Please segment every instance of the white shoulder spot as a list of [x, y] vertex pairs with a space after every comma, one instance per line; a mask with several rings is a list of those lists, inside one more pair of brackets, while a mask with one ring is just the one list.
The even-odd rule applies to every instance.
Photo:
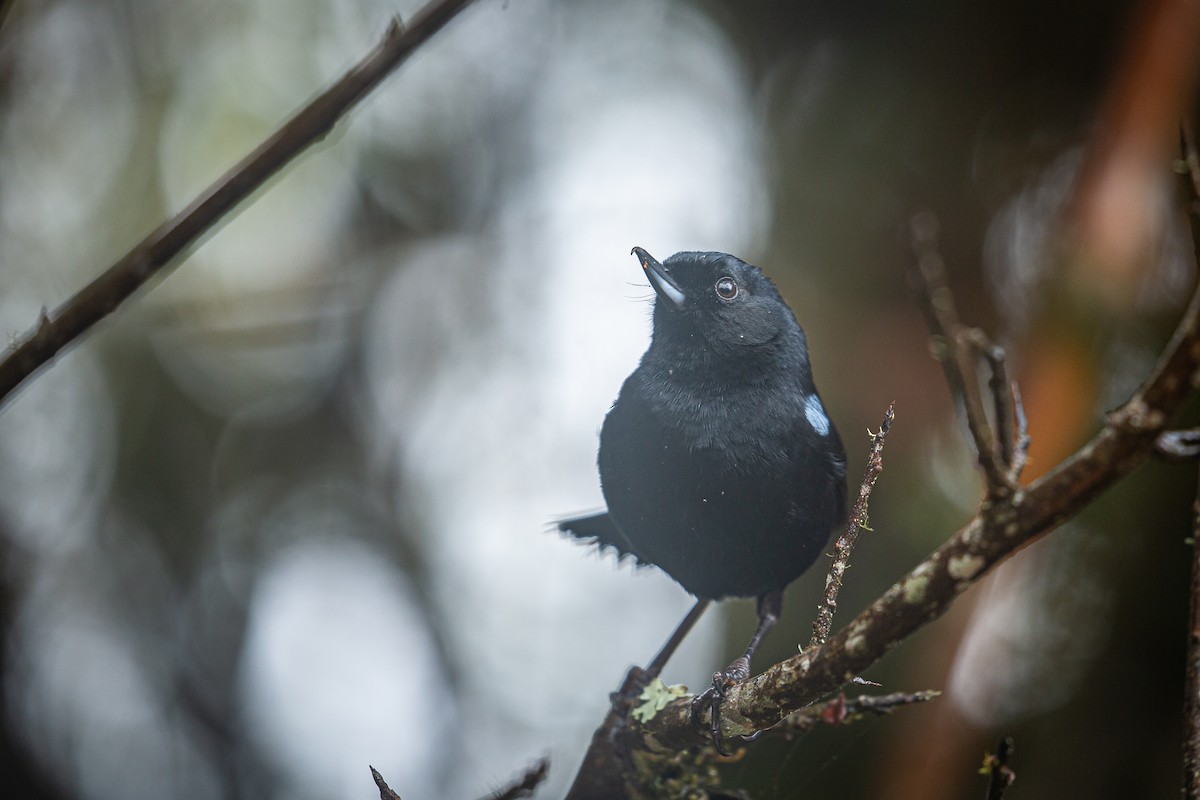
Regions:
[[805, 416], [808, 422], [817, 434], [821, 436], [827, 436], [830, 430], [830, 421], [818, 396], [814, 394], [806, 397], [804, 403]]

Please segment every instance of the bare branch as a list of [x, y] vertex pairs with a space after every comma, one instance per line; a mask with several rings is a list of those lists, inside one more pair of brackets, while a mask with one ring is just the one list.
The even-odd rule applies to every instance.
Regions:
[[369, 769], [380, 793], [380, 800], [401, 800], [400, 796], [390, 788], [380, 773], [371, 765]]
[[1001, 460], [1010, 472], [1010, 480], [1015, 480], [1011, 473], [1015, 458], [1016, 436], [1014, 432], [1014, 421], [1016, 416], [1013, 384], [1008, 377], [1005, 350], [993, 343], [981, 329], [971, 329], [967, 335], [968, 340], [977, 354], [988, 362], [991, 370], [991, 377], [988, 383], [992, 395], [993, 407], [993, 416], [996, 428], [996, 442]]
[[637, 688], [645, 685], [645, 671], [635, 665], [627, 671], [621, 686], [611, 697], [612, 703], [602, 723], [594, 732], [583, 761], [566, 796], [570, 800], [602, 800], [620, 796], [620, 792], [632, 775], [628, 730], [633, 701], [638, 695]]
[[931, 212], [921, 212], [912, 218], [910, 226], [916, 262], [915, 275], [933, 337], [934, 357], [941, 362], [953, 394], [962, 400], [968, 426], [986, 482], [989, 498], [995, 500], [1006, 500], [1017, 488], [1009, 474], [1010, 461], [1001, 454], [1011, 452], [1011, 437], [1008, 445], [997, 445], [997, 438], [988, 422], [980, 389], [980, 380], [976, 369], [975, 342], [983, 335], [961, 324], [946, 277], [944, 262], [938, 246], [938, 221]]
[[182, 252], [303, 151], [326, 136], [345, 114], [472, 0], [435, 0], [418, 11], [407, 28], [395, 19], [379, 45], [332, 86], [294, 114], [283, 126], [173, 218], [165, 222], [103, 273], [52, 312], [43, 311], [37, 324], [8, 348], [0, 362], [0, 405], [18, 386], [99, 321], [111, 313], [147, 281], [173, 262]]
[[1019, 481], [1027, 462], [1031, 441], [1028, 431], [1028, 423], [1019, 389], [1015, 381], [1011, 386], [1011, 394], [1013, 401], [1013, 410], [1016, 421], [1016, 443], [1010, 468], [1010, 474], [1014, 482]]
[[799, 710], [790, 714], [767, 733], [782, 733], [789, 736], [810, 730], [820, 724], [841, 724], [853, 722], [869, 714], [879, 716], [888, 715], [898, 707], [927, 702], [941, 695], [941, 691], [928, 690], [912, 693], [895, 693], [883, 695], [861, 695], [856, 698], [848, 698], [842, 693], [831, 699]]
[[1192, 538], [1192, 558], [1191, 599], [1188, 636], [1183, 717], [1184, 726], [1183, 749], [1183, 795], [1186, 800], [1200, 800], [1200, 484], [1198, 484], [1194, 512], [1195, 516]]
[[867, 465], [858, 496], [845, 529], [834, 544], [832, 562], [826, 579], [824, 595], [813, 625], [813, 634], [809, 644], [810, 649], [823, 644], [829, 636], [844, 575], [849, 566], [850, 555], [861, 530], [869, 530], [868, 500], [882, 469], [882, 451], [894, 417], [894, 402], [887, 409], [879, 431], [871, 434], [872, 447], [867, 460]]
[[[1200, 800], [1200, 483], [1194, 505], [1193, 549], [1191, 587], [1191, 597], [1185, 678], [1183, 757], [1183, 796], [1188, 800]], [[1185, 118], [1181, 130], [1182, 153], [1185, 166], [1184, 185], [1188, 192], [1189, 202], [1187, 208], [1198, 265], [1200, 265], [1200, 165], [1193, 119]], [[1196, 458], [1200, 455], [1200, 429], [1166, 432], [1155, 440], [1156, 449], [1159, 454], [1175, 459]]]
[[485, 800], [516, 800], [531, 797], [534, 791], [547, 777], [549, 768], [549, 760], [543, 756], [530, 766], [521, 777], [514, 780], [507, 785], [488, 796]]
[[1014, 771], [1010, 768], [1008, 763], [1014, 751], [1012, 737], [1004, 737], [999, 741], [995, 754], [988, 754], [984, 761], [984, 767], [981, 771], [990, 776], [987, 796], [987, 800], [1002, 800], [1005, 791], [1014, 783], [1016, 776]]

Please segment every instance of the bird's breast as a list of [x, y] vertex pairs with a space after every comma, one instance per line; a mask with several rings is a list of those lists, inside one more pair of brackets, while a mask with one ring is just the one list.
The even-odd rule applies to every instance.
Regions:
[[815, 392], [806, 392], [791, 382], [778, 381], [714, 385], [659, 380], [653, 391], [640, 393], [644, 399], [647, 426], [672, 432], [688, 450], [716, 450], [715, 460], [739, 463], [747, 459], [756, 460], [790, 448], [795, 439], [806, 435], [806, 428], [819, 436], [829, 431], [830, 423]]
[[704, 596], [749, 595], [786, 585], [814, 559], [841, 511], [840, 476], [829, 459], [816, 430], [822, 423], [831, 430], [827, 416], [799, 395], [788, 404], [747, 393], [728, 393], [709, 401], [698, 400], [685, 391], [648, 398], [635, 386], [626, 385], [603, 426], [599, 459], [602, 485], [611, 515], [642, 561], [660, 566], [692, 592]]

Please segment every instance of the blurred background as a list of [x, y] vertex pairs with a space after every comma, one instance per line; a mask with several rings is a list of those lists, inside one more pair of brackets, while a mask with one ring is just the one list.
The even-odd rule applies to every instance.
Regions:
[[[682, 249], [729, 251], [768, 270], [807, 329], [818, 383], [846, 443], [856, 486], [873, 428], [894, 399], [898, 416], [841, 606], [843, 624], [973, 514], [980, 481], [907, 281], [909, 215], [926, 207], [941, 217], [943, 249], [963, 316], [1007, 345], [1031, 421], [1031, 480], [1080, 445], [1151, 369], [1194, 282], [1190, 243], [1168, 179], [1175, 124], [1196, 68], [1196, 27], [1158, 24], [1173, 2], [836, 4], [662, 0], [479, 0], [171, 274], [123, 308], [0, 408], [0, 759], [9, 796], [35, 798], [372, 798], [371, 763], [405, 799], [479, 797], [545, 754], [552, 772], [539, 797], [561, 796], [626, 667], [649, 660], [691, 601], [662, 573], [619, 565], [551, 532], [555, 518], [602, 507], [594, 458], [600, 420], [647, 343], [651, 294], [629, 249], [638, 244], [661, 258]], [[1017, 798], [1169, 796], [1177, 791], [1193, 469], [1151, 463], [1054, 535], [1025, 550], [869, 673], [887, 691], [945, 689], [934, 704], [788, 742], [764, 740], [724, 774], [755, 797], [952, 798], [983, 795], [980, 761], [1002, 733], [1016, 738]], [[412, 15], [416, 2], [378, 0], [18, 0], [0, 5], [0, 326], [16, 337], [187, 202], [378, 41], [393, 14]], [[741, 648], [755, 622], [752, 602], [712, 609], [663, 677], [698, 687]], [[823, 576], [817, 568], [789, 590], [784, 620], [761, 650], [760, 668], [806, 643]]]

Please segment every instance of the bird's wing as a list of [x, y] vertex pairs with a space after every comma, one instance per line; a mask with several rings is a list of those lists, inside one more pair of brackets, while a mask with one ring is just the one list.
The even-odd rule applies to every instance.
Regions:
[[633, 557], [640, 565], [641, 561], [633, 551], [625, 536], [615, 524], [608, 513], [599, 513], [593, 515], [559, 520], [555, 524], [559, 531], [589, 544], [595, 544], [600, 551], [604, 552], [611, 548], [617, 553], [618, 559], [623, 561], [627, 557]]

